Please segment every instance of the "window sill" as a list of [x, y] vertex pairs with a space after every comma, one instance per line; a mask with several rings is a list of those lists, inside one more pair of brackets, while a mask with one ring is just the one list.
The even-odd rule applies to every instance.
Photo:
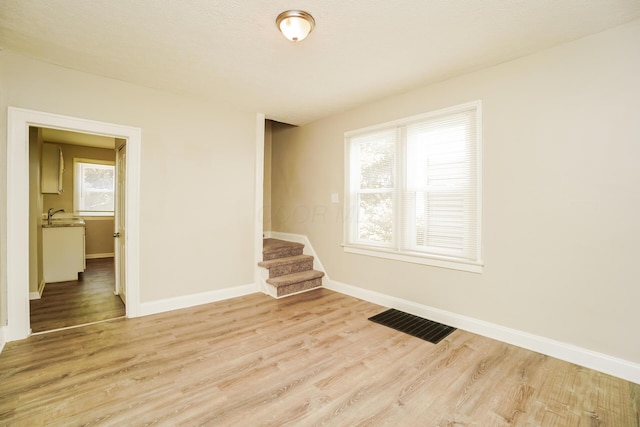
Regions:
[[81, 217], [82, 218], [86, 221], [92, 221], [109, 220], [113, 220], [115, 219], [114, 215], [102, 214], [98, 215], [92, 214], [94, 215], [88, 215], [85, 213], [77, 213], [76, 215]]
[[483, 264], [479, 263], [466, 262], [442, 258], [438, 258], [402, 253], [393, 250], [375, 249], [343, 244], [344, 252], [354, 254], [363, 255], [399, 261], [457, 270], [475, 273], [483, 273]]

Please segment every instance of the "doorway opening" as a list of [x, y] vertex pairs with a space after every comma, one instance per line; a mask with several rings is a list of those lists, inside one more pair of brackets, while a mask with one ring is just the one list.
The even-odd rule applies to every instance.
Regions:
[[126, 242], [126, 252], [122, 258], [127, 267], [123, 269], [124, 284], [120, 287], [126, 291], [126, 317], [136, 317], [139, 311], [139, 199], [141, 132], [139, 128], [11, 107], [8, 110], [7, 168], [7, 227], [6, 240], [7, 244], [6, 261], [7, 295], [7, 342], [25, 338], [30, 334], [29, 280], [30, 276], [29, 257], [29, 127], [47, 128], [117, 138], [126, 141], [127, 153], [127, 161], [125, 166], [126, 180], [122, 183], [127, 192], [124, 197], [126, 201], [122, 217], [127, 225]]
[[116, 164], [117, 154], [125, 150], [126, 141], [122, 139], [48, 128], [29, 127], [29, 170], [30, 230], [29, 243], [30, 257], [29, 266], [30, 324], [32, 333], [42, 333], [125, 316], [124, 293], [117, 287], [116, 271], [124, 271], [124, 259], [115, 258], [116, 223], [125, 223], [119, 217], [124, 209], [116, 209], [116, 202], [125, 198], [119, 193], [124, 192], [125, 172]]

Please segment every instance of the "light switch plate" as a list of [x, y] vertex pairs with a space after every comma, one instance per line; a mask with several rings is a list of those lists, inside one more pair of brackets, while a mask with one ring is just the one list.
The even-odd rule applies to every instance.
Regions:
[[339, 203], [339, 194], [337, 193], [331, 193], [331, 202], [336, 204]]

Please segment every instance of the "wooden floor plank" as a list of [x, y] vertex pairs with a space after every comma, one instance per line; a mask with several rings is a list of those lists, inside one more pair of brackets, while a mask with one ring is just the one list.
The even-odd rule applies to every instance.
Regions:
[[121, 319], [36, 336], [7, 344], [0, 358], [0, 425], [135, 425], [306, 426], [320, 425], [345, 426], [475, 426], [586, 425], [639, 427], [640, 386], [604, 374], [460, 330], [435, 345], [366, 320], [385, 308], [324, 289], [277, 300], [258, 294], [136, 319]]
[[113, 258], [102, 258], [86, 260], [87, 267], [84, 273], [80, 274], [79, 280], [46, 284], [44, 291], [40, 299], [30, 301], [30, 320], [32, 333], [47, 331], [125, 316], [125, 307], [119, 297], [114, 294], [114, 263]]

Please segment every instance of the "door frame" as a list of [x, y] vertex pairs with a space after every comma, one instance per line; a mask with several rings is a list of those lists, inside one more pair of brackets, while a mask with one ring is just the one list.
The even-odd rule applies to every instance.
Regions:
[[126, 187], [125, 220], [130, 229], [126, 237], [126, 292], [129, 299], [126, 305], [126, 317], [137, 317], [140, 312], [139, 254], [140, 176], [141, 134], [140, 128], [13, 107], [9, 106], [8, 111], [7, 128], [7, 143], [6, 234], [7, 250], [6, 257], [7, 311], [6, 340], [11, 341], [27, 338], [30, 334], [29, 279], [29, 126], [58, 129], [125, 139], [127, 144]]
[[[126, 157], [127, 141], [120, 143], [121, 139], [116, 139], [115, 153], [116, 157], [115, 179], [114, 186], [115, 192], [114, 205], [115, 211], [114, 220], [114, 268], [114, 294], [118, 296], [126, 306], [126, 276], [124, 281], [125, 285], [124, 292], [122, 290], [122, 263], [118, 261], [122, 258], [121, 249], [120, 232], [122, 221], [123, 204], [126, 211], [126, 171], [122, 172], [122, 164], [121, 155], [123, 149]], [[125, 199], [123, 203], [120, 192], [120, 178], [124, 172], [125, 192]], [[124, 293], [125, 299], [121, 298]], [[126, 169], [126, 158], [124, 164]], [[126, 227], [126, 217], [124, 222]], [[126, 248], [126, 240], [125, 242], [125, 250]], [[126, 249], [125, 254], [126, 257]], [[126, 275], [126, 267], [125, 272]]]
[[266, 294], [266, 289], [264, 289], [261, 269], [257, 264], [263, 260], [263, 233], [264, 197], [264, 156], [265, 134], [265, 114], [261, 113], [256, 114], [255, 167], [255, 176], [254, 227], [255, 231], [254, 238], [254, 282], [258, 290]]

